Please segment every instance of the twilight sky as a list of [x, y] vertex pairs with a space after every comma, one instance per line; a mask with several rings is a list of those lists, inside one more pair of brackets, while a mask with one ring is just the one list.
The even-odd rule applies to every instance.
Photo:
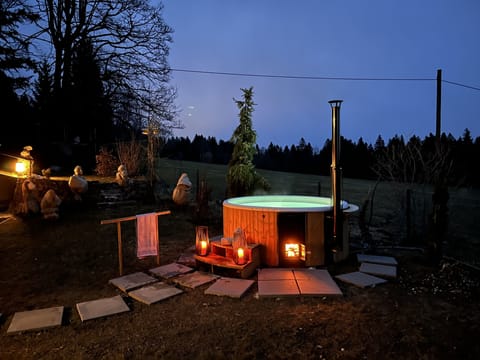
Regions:
[[[228, 141], [238, 123], [238, 110], [232, 98], [241, 99], [241, 88], [253, 87], [256, 106], [253, 115], [253, 126], [257, 133], [257, 143], [264, 148], [271, 142], [280, 146], [298, 144], [302, 137], [314, 147], [322, 148], [326, 139], [331, 137], [331, 111], [328, 100], [343, 99], [340, 115], [342, 136], [357, 142], [360, 137], [372, 145], [379, 134], [386, 140], [397, 134], [409, 139], [413, 134], [422, 137], [435, 132], [436, 82], [437, 69], [442, 69], [442, 132], [451, 133], [458, 139], [467, 127], [474, 137], [480, 136], [480, 0], [370, 0], [366, 1], [350, 0], [324, 1], [319, 0], [163, 0], [165, 20], [174, 30], [169, 61], [171, 69], [258, 75], [325, 78], [400, 79], [405, 80], [361, 80], [299, 79], [273, 77], [217, 75], [173, 70], [171, 83], [178, 91], [177, 103], [184, 129], [175, 131], [175, 136], [188, 136], [192, 140], [196, 133]], [[472, 88], [452, 84], [444, 81], [455, 82]]]

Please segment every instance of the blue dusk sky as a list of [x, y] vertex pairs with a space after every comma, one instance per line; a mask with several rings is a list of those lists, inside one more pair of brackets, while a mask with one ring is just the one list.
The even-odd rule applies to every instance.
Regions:
[[[172, 72], [171, 83], [178, 91], [176, 102], [184, 129], [175, 131], [174, 135], [193, 138], [196, 134], [214, 136], [217, 140], [228, 140], [239, 122], [238, 111], [233, 99], [242, 99], [242, 89], [253, 86], [255, 107], [252, 120], [259, 146], [266, 147], [270, 142], [280, 146], [296, 144], [303, 138], [315, 148], [322, 148], [326, 139], [331, 138], [331, 111], [328, 100], [342, 99], [340, 134], [356, 143], [360, 137], [372, 145], [380, 134], [386, 141], [395, 135], [403, 135], [407, 141], [413, 135], [423, 137], [435, 132], [437, 69], [442, 69], [442, 131], [459, 138], [467, 127], [474, 138], [480, 135], [480, 0], [342, 0], [334, 1], [312, 0], [164, 0], [164, 19], [174, 30], [169, 61]], [[195, 71], [250, 75], [254, 76], [200, 73]]]

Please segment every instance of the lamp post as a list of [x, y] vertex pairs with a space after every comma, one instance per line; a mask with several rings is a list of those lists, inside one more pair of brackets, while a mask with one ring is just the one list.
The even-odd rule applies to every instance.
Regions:
[[340, 164], [340, 109], [342, 100], [331, 100], [329, 102], [332, 112], [332, 153], [331, 174], [333, 215], [333, 246], [337, 246], [341, 249], [343, 248], [342, 229], [342, 222], [341, 215], [342, 217], [341, 200], [341, 174], [342, 170]]

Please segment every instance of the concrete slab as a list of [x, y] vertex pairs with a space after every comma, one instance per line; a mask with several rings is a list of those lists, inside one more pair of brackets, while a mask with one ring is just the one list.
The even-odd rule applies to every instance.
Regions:
[[153, 277], [142, 272], [137, 272], [131, 274], [116, 278], [110, 280], [109, 283], [115, 286], [121, 290], [125, 292], [159, 281]]
[[299, 280], [303, 280], [316, 279], [319, 271], [328, 273], [328, 271], [326, 270], [321, 270], [313, 268], [294, 268], [296, 269], [292, 269], [294, 277], [294, 279]]
[[102, 317], [104, 317], [125, 312], [130, 311], [129, 307], [126, 304], [121, 296], [117, 294], [117, 296], [90, 301], [88, 301], [76, 304], [76, 307], [82, 322], [85, 321]]
[[392, 266], [376, 264], [368, 263], [362, 263], [359, 270], [361, 272], [373, 275], [384, 276], [389, 277], [396, 278], [396, 266]]
[[8, 334], [12, 334], [27, 331], [44, 329], [59, 326], [61, 325], [64, 310], [63, 306], [20, 312], [15, 313], [7, 331]]
[[369, 287], [373, 287], [380, 284], [387, 282], [387, 280], [371, 275], [361, 272], [357, 271], [357, 272], [348, 273], [335, 276], [336, 278], [342, 281], [362, 288]]
[[302, 269], [294, 269], [294, 274], [296, 278], [297, 284], [301, 295], [308, 296], [329, 296], [333, 295], [336, 296], [343, 295], [342, 292], [331, 276], [327, 270], [315, 269], [316, 270]]
[[263, 269], [259, 269], [258, 272], [258, 278], [257, 276], [258, 281], [269, 280], [294, 280], [295, 278], [293, 272], [291, 268], [265, 268]]
[[138, 301], [144, 303], [148, 305], [161, 301], [179, 294], [183, 293], [183, 290], [179, 289], [174, 286], [166, 284], [162, 282], [159, 282], [128, 292], [129, 296]]
[[164, 279], [168, 279], [172, 277], [179, 276], [177, 275], [188, 273], [193, 271], [194, 269], [185, 265], [177, 263], [171, 263], [169, 264], [157, 267], [153, 269], [150, 269], [149, 272], [154, 275], [160, 277]]
[[397, 265], [397, 261], [394, 257], [384, 256], [373, 255], [363, 254], [357, 254], [357, 258], [358, 262], [362, 263], [364, 262], [380, 264], [387, 265], [392, 265], [396, 266]]
[[296, 296], [300, 295], [300, 292], [297, 283], [294, 279], [279, 279], [281, 280], [276, 280], [258, 281], [258, 297], [275, 297]]
[[181, 275], [173, 279], [174, 282], [184, 287], [195, 288], [200, 286], [217, 280], [220, 276], [208, 273], [196, 271], [195, 272]]
[[252, 286], [255, 281], [253, 280], [233, 278], [222, 277], [204, 291], [205, 294], [221, 296], [226, 296], [234, 298], [241, 298], [248, 289]]

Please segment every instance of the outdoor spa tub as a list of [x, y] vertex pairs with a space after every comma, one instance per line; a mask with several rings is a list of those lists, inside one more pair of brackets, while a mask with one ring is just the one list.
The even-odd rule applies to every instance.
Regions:
[[[262, 245], [261, 258], [263, 265], [275, 267], [280, 266], [318, 266], [325, 265], [327, 245], [331, 245], [325, 239], [331, 239], [333, 206], [331, 198], [310, 196], [284, 195], [260, 195], [231, 198], [223, 201], [223, 233], [225, 237], [233, 237], [234, 230], [241, 227], [245, 233], [247, 242]], [[348, 254], [348, 225], [347, 216], [343, 216], [342, 252], [335, 255], [344, 259]], [[344, 214], [359, 210], [357, 206], [341, 200], [341, 207]]]

